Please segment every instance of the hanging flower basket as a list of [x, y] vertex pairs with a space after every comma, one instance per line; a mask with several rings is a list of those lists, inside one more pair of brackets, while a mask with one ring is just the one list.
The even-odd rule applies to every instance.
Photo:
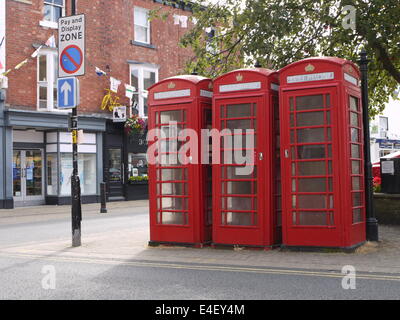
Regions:
[[144, 132], [146, 125], [146, 124], [145, 120], [144, 120], [137, 115], [133, 115], [125, 121], [125, 130], [126, 134], [130, 136], [138, 134], [142, 134]]

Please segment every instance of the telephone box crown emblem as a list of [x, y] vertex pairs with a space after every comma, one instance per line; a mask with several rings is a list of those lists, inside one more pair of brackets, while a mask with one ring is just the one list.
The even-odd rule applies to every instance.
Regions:
[[176, 87], [174, 86], [176, 86], [174, 82], [170, 82], [168, 85], [168, 89], [172, 89]]
[[243, 75], [239, 73], [236, 77], [236, 80], [239, 82], [243, 80]]
[[353, 69], [352, 66], [348, 66], [348, 70], [347, 70], [351, 75], [354, 71]]
[[315, 69], [314, 65], [310, 64], [309, 64], [305, 67], [305, 71], [307, 72], [311, 72], [315, 70]]
[[208, 86], [209, 89], [213, 89], [213, 84], [211, 81]]

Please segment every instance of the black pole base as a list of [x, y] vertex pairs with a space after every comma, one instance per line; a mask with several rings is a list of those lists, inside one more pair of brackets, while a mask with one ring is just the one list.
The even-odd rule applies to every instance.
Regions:
[[106, 208], [101, 208], [100, 211], [100, 213], [107, 213], [108, 212]]
[[378, 222], [376, 218], [368, 218], [366, 222], [366, 237], [368, 241], [379, 241], [378, 224]]
[[80, 229], [75, 229], [74, 231], [73, 229], [72, 238], [72, 245], [73, 247], [77, 247], [81, 246], [81, 233]]

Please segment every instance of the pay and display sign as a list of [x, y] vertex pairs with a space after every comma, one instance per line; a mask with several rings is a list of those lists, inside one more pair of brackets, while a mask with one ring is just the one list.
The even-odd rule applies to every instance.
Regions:
[[69, 16], [60, 18], [58, 22], [59, 26], [58, 50], [59, 50], [59, 78], [75, 76], [80, 76], [85, 74], [85, 17], [82, 13], [82, 15]]

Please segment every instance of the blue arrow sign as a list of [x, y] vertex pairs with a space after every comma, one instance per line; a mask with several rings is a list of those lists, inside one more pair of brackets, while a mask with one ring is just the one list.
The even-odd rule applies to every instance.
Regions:
[[59, 78], [58, 81], [58, 108], [61, 109], [67, 109], [74, 108], [76, 107], [78, 103], [79, 91], [77, 79], [75, 77], [72, 77], [68, 78]]

